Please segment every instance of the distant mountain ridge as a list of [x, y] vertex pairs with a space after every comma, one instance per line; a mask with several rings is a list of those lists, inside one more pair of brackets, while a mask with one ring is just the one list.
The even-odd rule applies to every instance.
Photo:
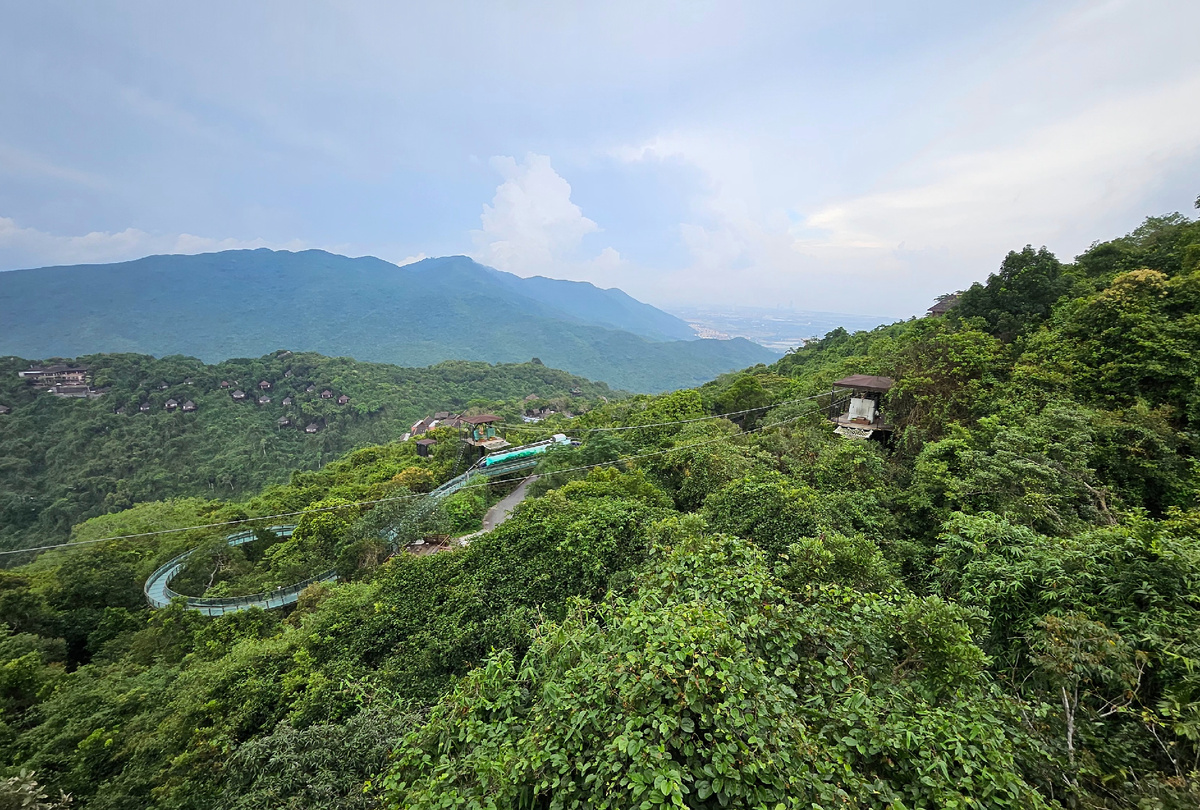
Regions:
[[686, 339], [692, 332], [685, 322], [616, 290], [603, 290], [587, 283], [520, 277], [485, 267], [464, 256], [435, 258], [400, 267], [373, 257], [350, 258], [317, 250], [295, 252], [260, 249], [193, 255], [153, 256], [117, 264], [51, 267], [0, 273], [0, 353], [29, 357], [67, 357], [100, 352], [136, 352], [156, 355], [187, 354], [212, 362], [234, 357], [253, 357], [281, 348], [418, 367], [452, 359], [517, 362], [537, 357], [549, 365], [633, 391], [658, 391], [700, 384], [724, 372], [775, 359], [775, 353], [744, 339], [717, 341]]

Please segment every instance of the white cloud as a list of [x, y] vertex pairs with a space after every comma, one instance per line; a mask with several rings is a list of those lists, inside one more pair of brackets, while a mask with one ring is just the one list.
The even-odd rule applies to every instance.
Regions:
[[167, 235], [154, 235], [138, 229], [129, 228], [119, 232], [93, 232], [78, 236], [62, 236], [19, 225], [13, 219], [0, 217], [0, 268], [8, 269], [63, 264], [103, 263], [129, 260], [155, 254], [191, 254], [236, 249], [251, 249], [263, 247], [290, 250], [303, 250], [308, 246], [296, 239], [286, 243], [270, 243], [263, 239], [245, 240], [230, 238], [220, 239], [189, 234]]
[[903, 172], [928, 178], [829, 204], [807, 217], [795, 243], [797, 253], [832, 258], [859, 265], [855, 274], [868, 279], [893, 270], [899, 255], [910, 250], [944, 252], [959, 257], [959, 270], [944, 266], [934, 277], [951, 286], [979, 277], [979, 269], [961, 265], [975, 260], [996, 264], [1004, 252], [1025, 243], [1046, 244], [1073, 252], [1105, 234], [1081, 232], [1093, 226], [1097, 212], [1136, 208], [1175, 166], [1186, 165], [1200, 156], [1200, 110], [1193, 101], [1200, 96], [1200, 75], [1148, 92], [1104, 101], [1068, 119], [1027, 131], [1003, 146], [962, 152], [920, 161]]
[[476, 248], [475, 258], [485, 264], [524, 276], [550, 272], [561, 272], [564, 266], [576, 263], [583, 236], [600, 230], [596, 223], [584, 216], [580, 208], [571, 202], [571, 185], [554, 170], [547, 155], [528, 154], [522, 164], [507, 156], [492, 157], [490, 163], [505, 179], [497, 188], [491, 205], [483, 205], [482, 229], [471, 232]]
[[[890, 146], [868, 133], [845, 144], [852, 157], [827, 151], [818, 155], [770, 136], [773, 127], [700, 120], [606, 152], [620, 162], [681, 161], [697, 169], [705, 179], [694, 190], [691, 215], [679, 224], [679, 241], [691, 256], [686, 267], [660, 279], [660, 300], [698, 303], [723, 299], [743, 303], [795, 299], [802, 308], [903, 314], [922, 311], [928, 297], [984, 278], [1011, 248], [1044, 244], [1068, 260], [1094, 240], [1116, 237], [1145, 216], [1190, 206], [1200, 174], [1200, 62], [1177, 47], [1182, 19], [1197, 17], [1196, 9], [1159, 3], [1157, 12], [1131, 2], [1081, 2], [1046, 21], [1035, 35], [991, 43], [990, 55], [961, 62], [935, 93], [916, 94], [885, 123], [885, 132], [912, 135], [902, 150], [870, 163]], [[840, 187], [827, 179], [837, 169], [821, 159], [836, 154], [855, 174]], [[1160, 22], [1173, 13], [1181, 19], [1168, 30]]]

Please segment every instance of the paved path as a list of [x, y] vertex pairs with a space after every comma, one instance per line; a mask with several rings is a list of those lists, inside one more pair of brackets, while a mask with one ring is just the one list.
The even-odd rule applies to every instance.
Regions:
[[515, 489], [499, 502], [489, 509], [482, 521], [483, 527], [481, 533], [489, 532], [508, 519], [513, 511], [525, 498], [529, 484], [537, 480], [538, 475], [531, 475], [523, 480]]

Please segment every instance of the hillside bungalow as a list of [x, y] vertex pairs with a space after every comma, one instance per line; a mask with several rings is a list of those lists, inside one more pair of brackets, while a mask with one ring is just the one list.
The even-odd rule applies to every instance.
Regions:
[[436, 412], [433, 417], [434, 420], [441, 420], [448, 419], [451, 415], [449, 412], [444, 411], [440, 412]]
[[166, 381], [162, 381], [164, 382], [161, 382], [159, 386], [158, 385], [159, 390], [167, 390], [170, 386], [170, 384]]
[[293, 372], [289, 369], [285, 371], [284, 376], [286, 378], [292, 378], [293, 376]]
[[436, 440], [427, 438], [417, 440], [416, 444], [417, 450], [417, 455], [420, 457], [430, 457], [432, 452], [431, 448], [437, 444]]
[[178, 409], [179, 405], [178, 401], [172, 398], [173, 399], [168, 399], [164, 405], [165, 410], [172, 412]]
[[949, 311], [958, 305], [960, 301], [961, 293], [955, 293], [940, 297], [936, 303], [927, 310], [927, 317], [939, 317], [943, 316]]
[[530, 394], [524, 398], [524, 402], [529, 402], [534, 401], [540, 398], [538, 394]]
[[151, 406], [149, 402], [142, 402], [139, 406], [139, 412], [143, 413], [147, 413], [151, 411]]
[[423, 434], [430, 430], [434, 421], [431, 417], [427, 417], [413, 424], [410, 433], [415, 436]]
[[271, 397], [264, 395], [260, 396], [257, 401], [259, 405], [263, 405], [271, 403]]
[[180, 409], [184, 412], [194, 412], [197, 410], [197, 406], [195, 402], [190, 400], [184, 402]]
[[193, 385], [194, 383], [194, 379], [190, 377], [186, 378], [185, 377], [184, 384], [187, 385]]
[[226, 380], [222, 380], [218, 386], [222, 389], [227, 389], [231, 387], [231, 383]]
[[463, 417], [461, 421], [465, 430], [465, 439], [469, 445], [483, 448], [490, 451], [506, 447], [509, 443], [502, 438], [496, 436], [494, 424], [503, 420], [499, 416], [492, 414], [484, 414], [475, 416]]
[[238, 401], [242, 401], [246, 399], [246, 395], [244, 391], [239, 389], [234, 391], [233, 391], [231, 395], [233, 400]]
[[895, 382], [889, 377], [859, 374], [840, 379], [832, 384], [829, 419], [836, 427], [834, 433], [849, 438], [867, 439], [871, 438], [886, 439], [895, 428], [887, 422], [883, 406], [884, 398]]
[[343, 394], [337, 398], [337, 404], [341, 405], [345, 405], [349, 403], [350, 399], [348, 396]]
[[277, 426], [284, 427], [290, 425], [291, 421], [289, 417], [284, 416], [277, 419]]
[[293, 398], [290, 395], [282, 400], [282, 404], [285, 406], [292, 406], [294, 402]]
[[80, 385], [86, 383], [88, 369], [83, 367], [74, 367], [59, 364], [48, 367], [31, 366], [28, 370], [18, 372], [18, 376], [27, 381], [41, 385], [48, 385], [58, 383], [73, 385]]
[[259, 388], [264, 391], [271, 389], [272, 383], [266, 380], [262, 380], [258, 385]]
[[310, 423], [305, 427], [305, 432], [309, 434], [314, 434], [318, 432], [320, 428], [317, 423]]
[[124, 415], [128, 412], [125, 406], [120, 406], [113, 412], [117, 415]]
[[305, 392], [308, 393], [314, 393], [316, 389], [314, 384], [311, 384], [306, 387]]
[[11, 412], [11, 407], [4, 405], [0, 405], [0, 415], [7, 414]]
[[323, 389], [320, 395], [320, 398], [325, 399], [332, 399], [334, 395], [330, 389]]

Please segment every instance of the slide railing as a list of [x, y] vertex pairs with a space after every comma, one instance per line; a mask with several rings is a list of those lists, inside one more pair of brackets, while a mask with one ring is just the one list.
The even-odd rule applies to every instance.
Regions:
[[[209, 598], [187, 596], [173, 591], [168, 585], [182, 572], [188, 559], [197, 549], [191, 549], [172, 558], [153, 572], [144, 585], [144, 595], [152, 608], [164, 608], [177, 598], [184, 598], [186, 607], [210, 616], [218, 616], [255, 607], [267, 610], [295, 604], [304, 589], [315, 583], [334, 581], [337, 577], [337, 569], [330, 569], [310, 578], [273, 591], [242, 596]], [[475, 474], [492, 477], [536, 465], [540, 458], [535, 457], [489, 468], [475, 468], [456, 476], [433, 490], [422, 501], [410, 519], [418, 519], [425, 516], [442, 499], [462, 489]], [[253, 541], [258, 535], [253, 531], [242, 531], [228, 536], [226, 540], [231, 547]], [[278, 537], [291, 537], [295, 525], [269, 527]], [[395, 546], [400, 534], [399, 529], [393, 529], [384, 536], [389, 545]]]

